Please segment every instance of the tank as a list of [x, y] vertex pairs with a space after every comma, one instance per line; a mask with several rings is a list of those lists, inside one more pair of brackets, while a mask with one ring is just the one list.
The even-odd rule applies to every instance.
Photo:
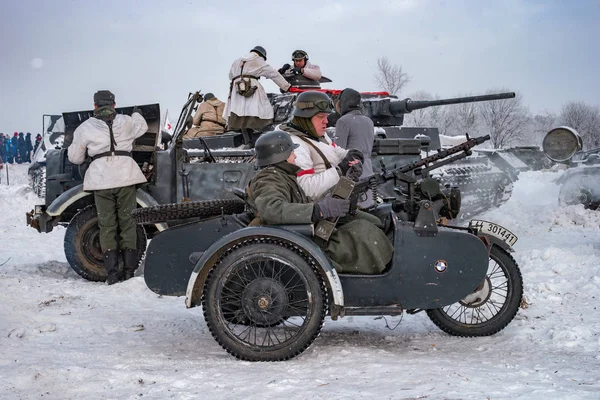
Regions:
[[[515, 98], [515, 92], [424, 101], [414, 100], [407, 98], [401, 100], [384, 91], [379, 92], [361, 92], [362, 110], [373, 122], [376, 130], [372, 155], [374, 172], [380, 172], [384, 169], [392, 169], [400, 165], [441, 150], [444, 146], [438, 129], [434, 127], [404, 127], [404, 115], [416, 110], [430, 107]], [[438, 179], [443, 185], [459, 187], [463, 197], [462, 217], [471, 216], [502, 204], [511, 197], [513, 184], [518, 178], [519, 172], [531, 168], [512, 153], [499, 151], [475, 151], [474, 155], [432, 171], [432, 177]], [[270, 98], [274, 109], [274, 125], [285, 122], [290, 118], [295, 98], [299, 93], [308, 90], [318, 90], [327, 94], [335, 100], [342, 90], [291, 87], [290, 93], [278, 95], [271, 94]], [[335, 124], [339, 116], [335, 112], [328, 120], [328, 134], [335, 140]], [[394, 184], [388, 183], [383, 190], [389, 192], [393, 190]]]
[[558, 204], [565, 205], [573, 205], [582, 204], [585, 208], [596, 210], [600, 207], [600, 147], [582, 152], [582, 139], [578, 132], [573, 128], [562, 126], [548, 132], [543, 139], [542, 148], [545, 155], [553, 162], [566, 165], [567, 169], [557, 181], [560, 186]]

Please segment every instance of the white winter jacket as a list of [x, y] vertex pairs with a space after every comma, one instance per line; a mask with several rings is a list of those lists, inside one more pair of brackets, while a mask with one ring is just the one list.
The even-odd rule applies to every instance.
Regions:
[[[299, 147], [294, 150], [296, 157], [295, 164], [302, 169], [298, 174], [297, 180], [300, 186], [308, 197], [314, 200], [318, 199], [337, 183], [340, 177], [338, 170], [335, 168], [346, 156], [348, 152], [347, 150], [335, 145], [327, 135], [324, 136], [325, 142], [316, 140], [284, 123], [278, 127], [290, 135], [293, 142], [299, 144]], [[307, 138], [314, 144], [315, 144], [331, 164], [331, 168], [327, 169], [324, 161], [313, 147], [300, 138], [301, 135]]]
[[[128, 156], [108, 156], [94, 160], [88, 168], [84, 178], [83, 189], [89, 191], [123, 187], [143, 183], [147, 181], [134, 159]], [[85, 158], [86, 148], [89, 155], [92, 156], [110, 151], [110, 135], [108, 125], [102, 120], [92, 117], [85, 121], [74, 131], [72, 144], [68, 148], [68, 160], [74, 164], [81, 164]], [[130, 116], [118, 114], [113, 121], [113, 132], [116, 144], [115, 150], [122, 151], [131, 151], [135, 139], [143, 135], [149, 129], [145, 120], [138, 112]]]
[[[310, 79], [317, 81], [322, 78], [322, 74], [319, 65], [313, 64], [308, 61], [307, 60], [303, 69], [303, 76]], [[292, 64], [283, 74], [284, 77], [290, 77], [294, 76], [293, 72], [294, 65]]]
[[[251, 79], [251, 86], [257, 86], [257, 90], [251, 97], [247, 98], [237, 93], [235, 82], [242, 78], [237, 78], [235, 80], [223, 114], [223, 118], [227, 119], [232, 111], [238, 116], [250, 116], [257, 117], [261, 119], [273, 119], [273, 108], [263, 87], [257, 79]], [[238, 59], [232, 64], [229, 74], [230, 80], [240, 75], [241, 71], [242, 63], [245, 62], [243, 72], [244, 75], [249, 75], [257, 77], [265, 77], [271, 79], [283, 90], [288, 90], [290, 85], [281, 74], [267, 63], [264, 59], [254, 52], [252, 52], [247, 55]]]

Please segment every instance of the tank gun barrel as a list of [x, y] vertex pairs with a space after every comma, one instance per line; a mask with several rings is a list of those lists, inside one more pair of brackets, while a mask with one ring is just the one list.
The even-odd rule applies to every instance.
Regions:
[[497, 100], [514, 98], [517, 95], [513, 92], [504, 93], [485, 95], [464, 97], [425, 101], [414, 101], [409, 98], [398, 101], [394, 101], [390, 104], [390, 108], [393, 114], [404, 114], [409, 113], [415, 110], [435, 106], [449, 105], [456, 104], [478, 102]]

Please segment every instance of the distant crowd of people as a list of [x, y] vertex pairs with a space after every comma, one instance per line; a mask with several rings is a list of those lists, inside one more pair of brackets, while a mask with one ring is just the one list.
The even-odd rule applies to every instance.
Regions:
[[24, 132], [14, 132], [12, 139], [8, 134], [0, 133], [0, 164], [5, 163], [14, 164], [31, 163], [31, 156], [37, 149], [41, 145], [42, 137], [39, 133], [32, 142], [31, 133], [27, 132], [24, 136]]

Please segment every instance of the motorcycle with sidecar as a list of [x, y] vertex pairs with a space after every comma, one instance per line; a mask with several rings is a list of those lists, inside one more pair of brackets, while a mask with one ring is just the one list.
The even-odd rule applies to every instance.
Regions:
[[[488, 136], [473, 139], [420, 160], [391, 170], [385, 170], [356, 184], [350, 194], [353, 203], [369, 188], [377, 199], [376, 205], [366, 211], [379, 218], [380, 226], [394, 246], [393, 258], [383, 273], [376, 275], [359, 275], [338, 273], [325, 253], [312, 239], [319, 231], [312, 225], [248, 226], [253, 216], [249, 213], [219, 215], [168, 229], [156, 235], [148, 246], [144, 275], [147, 286], [160, 295], [186, 296], [185, 304], [188, 308], [202, 306], [205, 320], [212, 335], [225, 350], [239, 359], [254, 361], [280, 361], [295, 357], [308, 348], [317, 337], [327, 316], [334, 320], [344, 316], [395, 315], [425, 311], [433, 323], [450, 335], [469, 337], [492, 335], [504, 329], [514, 318], [521, 304], [523, 284], [519, 267], [511, 255], [517, 237], [504, 227], [489, 221], [473, 220], [466, 226], [454, 226], [448, 223], [458, 215], [460, 208], [460, 191], [455, 187], [441, 187], [440, 182], [428, 176], [431, 170], [468, 156], [472, 147], [487, 140]], [[395, 197], [380, 197], [376, 187], [383, 182], [394, 182]]]

